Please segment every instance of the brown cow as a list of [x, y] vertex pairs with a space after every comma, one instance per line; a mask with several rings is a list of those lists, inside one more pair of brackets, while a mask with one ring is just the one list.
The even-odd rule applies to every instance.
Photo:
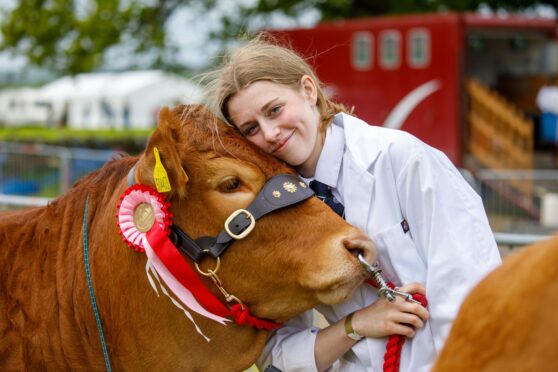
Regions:
[[481, 282], [465, 300], [455, 321], [445, 346], [442, 351], [434, 368], [435, 372], [474, 371], [558, 371], [558, 237], [535, 244], [507, 258], [502, 265]]
[[[207, 342], [195, 331], [191, 322], [165, 297], [157, 297], [147, 281], [145, 269], [146, 256], [131, 249], [123, 242], [116, 225], [115, 214], [119, 198], [127, 187], [127, 173], [138, 162], [134, 177], [138, 183], [153, 186], [154, 146], [158, 148], [172, 187], [168, 197], [174, 217], [173, 222], [192, 237], [214, 236], [222, 230], [224, 221], [232, 212], [249, 204], [267, 179], [278, 173], [294, 173], [287, 166], [243, 141], [232, 129], [219, 122], [216, 132], [209, 129], [207, 123], [216, 120], [202, 107], [162, 109], [158, 126], [141, 157], [115, 160], [81, 180], [67, 193], [45, 207], [0, 214], [0, 370], [104, 370], [103, 355], [87, 286], [84, 261], [82, 225], [86, 195], [90, 193], [88, 218], [89, 252], [93, 282], [112, 367], [123, 371], [146, 370], [160, 371], [179, 370], [241, 370], [249, 367], [261, 352], [267, 332], [232, 322], [225, 326], [194, 313], [194, 320], [211, 340]], [[375, 252], [369, 240], [360, 232], [347, 224], [315, 197], [295, 206], [274, 212], [260, 219], [251, 234], [233, 244], [222, 257], [219, 275], [225, 288], [244, 302], [255, 316], [282, 322], [320, 303], [335, 303], [345, 300], [365, 278], [355, 254], [362, 251], [370, 262], [376, 259]], [[215, 260], [208, 258], [201, 263], [203, 270], [215, 266]], [[204, 277], [207, 287], [222, 300], [222, 294]]]

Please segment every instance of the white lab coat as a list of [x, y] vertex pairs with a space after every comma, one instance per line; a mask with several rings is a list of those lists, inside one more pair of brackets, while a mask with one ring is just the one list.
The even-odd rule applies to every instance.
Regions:
[[[372, 238], [379, 252], [380, 265], [386, 278], [398, 285], [417, 282], [425, 284], [430, 318], [424, 328], [418, 330], [414, 338], [406, 341], [401, 356], [400, 371], [419, 372], [428, 370], [447, 337], [451, 324], [464, 297], [475, 284], [501, 262], [498, 250], [480, 198], [443, 153], [427, 145], [406, 132], [372, 126], [348, 114], [338, 114], [327, 132], [325, 144], [319, 159], [315, 179], [335, 187], [334, 194], [344, 204], [346, 221], [363, 230]], [[312, 313], [308, 312], [291, 320], [271, 335], [258, 364], [262, 370], [270, 364], [283, 371], [315, 371], [314, 347], [317, 330], [312, 327]], [[358, 343], [335, 364], [333, 369], [344, 371], [382, 371], [383, 360], [387, 339], [366, 338]], [[374, 289], [364, 283], [347, 302], [333, 306], [320, 305], [317, 309], [332, 324], [351, 312], [375, 302], [377, 297]], [[411, 229], [406, 234], [400, 224], [405, 219]]]

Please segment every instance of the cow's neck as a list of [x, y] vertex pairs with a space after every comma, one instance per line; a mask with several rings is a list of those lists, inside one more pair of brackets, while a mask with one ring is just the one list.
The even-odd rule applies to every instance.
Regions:
[[[191, 312], [200, 329], [212, 340], [208, 343], [198, 334], [190, 320], [162, 294], [158, 297], [148, 282], [145, 270], [146, 256], [127, 247], [118, 235], [113, 211], [94, 210], [95, 218], [90, 225], [90, 236], [105, 236], [107, 240], [89, 241], [94, 285], [112, 364], [115, 369], [144, 369], [165, 370], [183, 365], [185, 368], [205, 370], [243, 370], [253, 364], [263, 349], [267, 332], [256, 330], [248, 326], [240, 326], [232, 322], [225, 326]], [[96, 330], [92, 311], [87, 297], [84, 308], [89, 312], [88, 330], [93, 337], [90, 341], [100, 358], [102, 358], [99, 338]], [[117, 205], [119, 197], [127, 186], [124, 181], [106, 205]], [[219, 298], [223, 297], [205, 278], [207, 287]], [[116, 239], [107, 239], [114, 235]]]

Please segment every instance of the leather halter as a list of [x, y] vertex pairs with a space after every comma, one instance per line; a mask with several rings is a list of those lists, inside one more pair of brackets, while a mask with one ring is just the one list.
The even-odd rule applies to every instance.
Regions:
[[241, 239], [248, 235], [255, 226], [257, 220], [274, 211], [297, 204], [313, 196], [314, 192], [298, 177], [286, 174], [279, 174], [268, 180], [250, 205], [245, 209], [239, 209], [231, 214], [225, 223], [225, 227], [216, 237], [206, 236], [194, 240], [190, 237], [176, 225], [170, 226], [170, 239], [179, 250], [189, 256], [194, 262], [199, 263], [206, 254], [218, 259], [234, 241]]

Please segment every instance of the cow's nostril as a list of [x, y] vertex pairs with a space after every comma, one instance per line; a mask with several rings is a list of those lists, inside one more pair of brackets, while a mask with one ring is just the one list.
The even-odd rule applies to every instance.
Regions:
[[362, 238], [355, 239], [351, 239], [347, 238], [343, 240], [343, 244], [346, 250], [357, 259], [360, 254], [367, 262], [376, 262], [377, 258], [377, 253], [374, 247], [372, 242], [367, 238], [361, 239]]
[[346, 239], [342, 241], [344, 246], [349, 252], [349, 253], [356, 257], [360, 254], [364, 255], [364, 251], [361, 245], [357, 242], [350, 240]]
[[363, 250], [359, 248], [355, 248], [357, 249], [349, 249], [349, 252], [355, 257], [359, 257], [357, 256], [362, 255], [364, 256]]

